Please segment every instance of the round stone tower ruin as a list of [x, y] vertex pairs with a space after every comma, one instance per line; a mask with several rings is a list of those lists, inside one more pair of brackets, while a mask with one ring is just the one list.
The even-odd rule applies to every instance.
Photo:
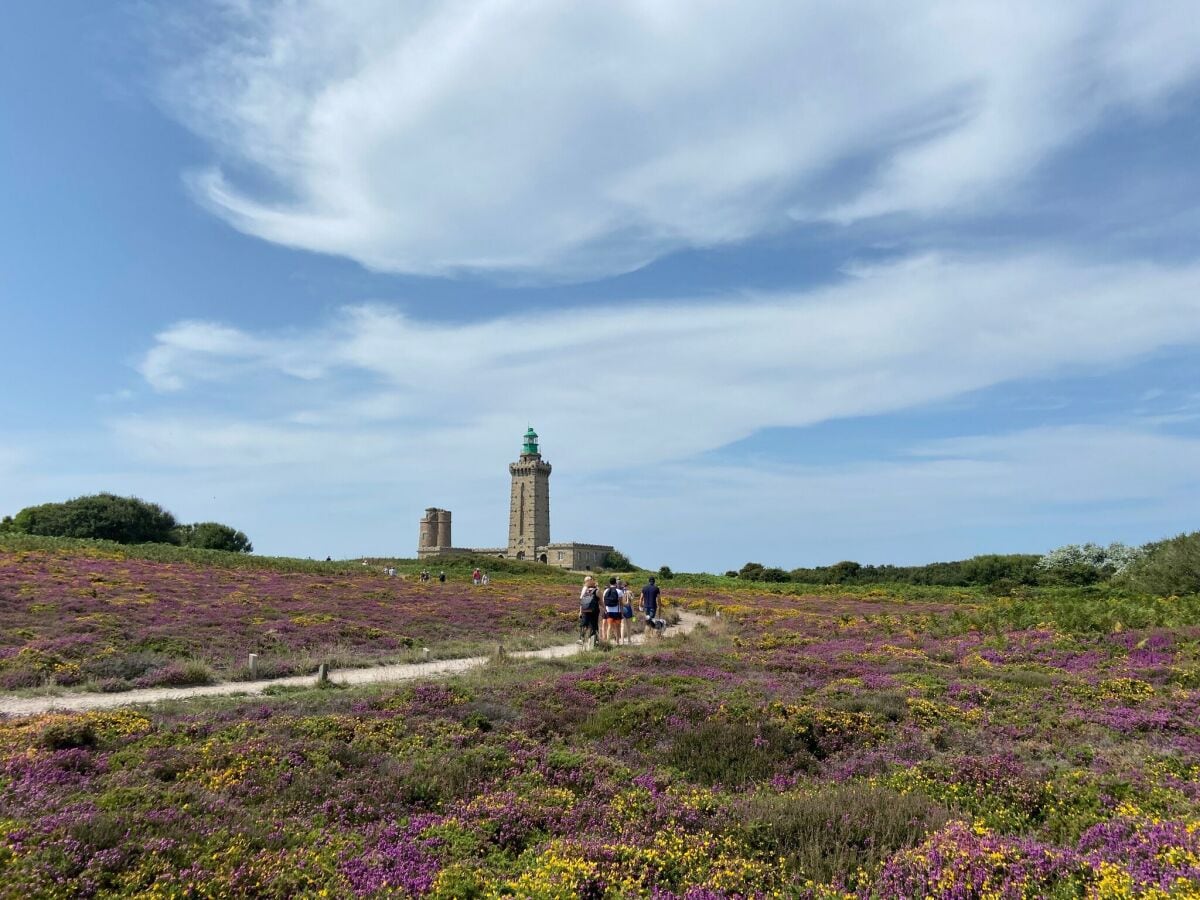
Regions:
[[451, 511], [437, 508], [427, 508], [425, 516], [420, 520], [420, 532], [418, 550], [419, 557], [423, 551], [427, 553], [452, 547], [451, 522]]

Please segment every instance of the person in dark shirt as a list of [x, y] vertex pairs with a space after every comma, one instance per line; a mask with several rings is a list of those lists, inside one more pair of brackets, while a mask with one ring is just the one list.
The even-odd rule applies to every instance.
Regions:
[[647, 624], [652, 626], [654, 621], [657, 617], [661, 591], [655, 583], [655, 577], [650, 577], [647, 584], [641, 589], [642, 605], [647, 620]]

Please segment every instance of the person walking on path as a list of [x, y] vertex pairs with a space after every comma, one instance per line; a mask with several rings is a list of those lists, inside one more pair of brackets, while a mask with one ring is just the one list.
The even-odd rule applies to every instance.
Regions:
[[652, 575], [641, 591], [642, 605], [646, 618], [647, 626], [655, 630], [655, 621], [658, 615], [661, 593], [660, 589], [655, 583], [655, 579]]
[[621, 610], [622, 616], [620, 624], [620, 642], [632, 645], [633, 627], [633, 594], [625, 581], [621, 580], [617, 583], [621, 596]]
[[600, 601], [597, 584], [594, 578], [589, 575], [585, 579], [580, 595], [580, 628], [581, 632], [579, 640], [585, 647], [594, 646], [597, 639], [600, 608]]
[[473, 584], [477, 586], [481, 584], [481, 570], [477, 567], [473, 570], [472, 577]]
[[444, 571], [440, 571], [438, 577], [439, 583], [445, 584], [446, 580], [446, 575]]
[[609, 583], [603, 594], [604, 612], [604, 623], [601, 636], [606, 642], [611, 643], [615, 637], [618, 643], [620, 639], [620, 625], [622, 620], [621, 607], [621, 593], [617, 585], [617, 580], [614, 576], [609, 579]]

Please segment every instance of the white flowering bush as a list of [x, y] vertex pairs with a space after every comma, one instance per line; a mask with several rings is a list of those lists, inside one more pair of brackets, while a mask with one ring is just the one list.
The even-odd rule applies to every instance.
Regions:
[[1082, 584], [1090, 583], [1122, 573], [1146, 554], [1143, 548], [1131, 547], [1118, 541], [1105, 546], [1092, 543], [1065, 545], [1045, 554], [1037, 564], [1037, 568], [1051, 576], [1069, 583]]

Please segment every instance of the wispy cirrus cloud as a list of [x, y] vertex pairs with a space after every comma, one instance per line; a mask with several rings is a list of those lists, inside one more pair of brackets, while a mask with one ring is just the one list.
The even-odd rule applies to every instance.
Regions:
[[[246, 437], [283, 448], [307, 435], [326, 435], [351, 429], [409, 429], [448, 452], [461, 440], [476, 460], [481, 452], [506, 453], [514, 426], [531, 419], [560, 440], [556, 455], [578, 471], [685, 459], [771, 427], [799, 427], [831, 419], [898, 412], [1015, 379], [1106, 368], [1165, 347], [1200, 342], [1200, 266], [1088, 265], [1057, 257], [1027, 256], [990, 260], [925, 257], [860, 271], [836, 285], [806, 292], [733, 297], [703, 303], [638, 305], [507, 316], [462, 323], [417, 320], [388, 305], [350, 307], [307, 333], [261, 334], [191, 321], [165, 329], [145, 355], [141, 372], [154, 389], [184, 393], [186, 405], [232, 421], [251, 415], [272, 428]], [[631, 442], [587, 441], [604, 410], [618, 411], [622, 427], [635, 434], [663, 433], [663, 440]], [[229, 465], [272, 458], [232, 441], [225, 448]], [[222, 454], [222, 445], [204, 446], [203, 438], [191, 446], [209, 460]], [[168, 456], [185, 461], [188, 447], [167, 445]]]
[[431, 274], [470, 270], [519, 273], [536, 278], [582, 278], [628, 271], [675, 249], [738, 242], [785, 227], [793, 219], [850, 222], [884, 214], [959, 215], [1004, 205], [1028, 173], [1115, 113], [1154, 112], [1200, 73], [1200, 26], [1174, 3], [1026, 2], [990, 6], [933, 0], [915, 4], [727, 3], [648, 0], [595, 4], [477, 0], [399, 6], [378, 0], [336, 3], [314, 1], [227, 5], [227, 15], [170, 75], [165, 93], [169, 107], [215, 148], [219, 162], [189, 176], [199, 199], [239, 229], [278, 244], [349, 257], [377, 270]]

